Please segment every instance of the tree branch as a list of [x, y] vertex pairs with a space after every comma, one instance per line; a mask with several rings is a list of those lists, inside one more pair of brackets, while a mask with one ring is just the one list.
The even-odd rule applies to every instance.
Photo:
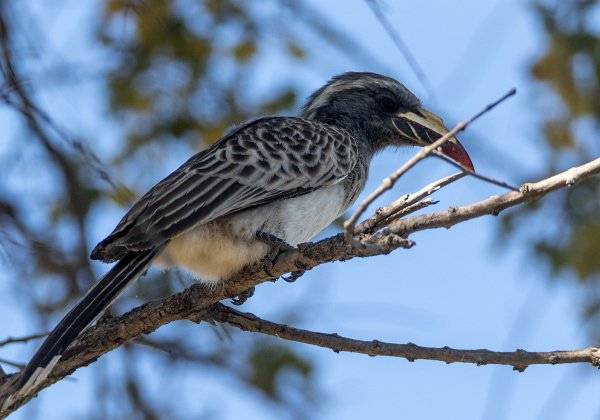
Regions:
[[287, 340], [309, 344], [330, 349], [337, 353], [343, 351], [364, 354], [371, 356], [386, 356], [404, 358], [412, 362], [419, 359], [452, 363], [456, 362], [483, 365], [493, 364], [498, 365], [511, 365], [515, 371], [523, 372], [529, 365], [546, 364], [589, 363], [596, 367], [600, 367], [600, 349], [592, 347], [579, 350], [540, 352], [530, 352], [519, 349], [513, 352], [498, 352], [485, 349], [471, 350], [454, 349], [447, 347], [436, 348], [419, 346], [413, 343], [401, 344], [382, 342], [378, 340], [366, 341], [343, 337], [335, 333], [330, 334], [310, 331], [291, 327], [262, 319], [253, 314], [241, 312], [221, 304], [215, 304], [208, 313], [213, 320], [231, 325], [244, 331], [255, 332], [278, 337]]
[[[590, 162], [535, 183], [524, 184], [519, 191], [491, 197], [485, 200], [461, 207], [452, 207], [445, 211], [397, 220], [391, 223], [389, 227], [371, 236], [368, 241], [378, 246], [376, 250], [370, 249], [362, 250], [349, 245], [341, 234], [310, 244], [302, 244], [296, 249], [281, 254], [274, 262], [269, 275], [261, 264], [255, 264], [246, 268], [219, 287], [210, 287], [198, 284], [165, 299], [144, 304], [119, 317], [105, 318], [89, 329], [68, 349], [51, 374], [40, 386], [38, 391], [65, 377], [79, 368], [87, 365], [126, 342], [152, 332], [161, 326], [177, 320], [189, 320], [197, 323], [210, 316], [210, 307], [221, 300], [237, 296], [249, 288], [289, 272], [311, 269], [326, 262], [343, 261], [357, 257], [386, 254], [400, 247], [409, 248], [414, 244], [406, 239], [412, 233], [427, 229], [452, 226], [458, 223], [487, 214], [497, 215], [503, 210], [527, 201], [531, 201], [558, 189], [567, 187], [600, 173], [600, 157]], [[520, 364], [514, 363], [513, 355], [500, 353], [508, 365], [521, 366], [532, 364], [541, 357], [546, 357], [549, 363], [556, 363], [565, 353], [550, 353], [542, 356], [538, 353], [518, 353], [524, 355]], [[11, 374], [0, 378], [0, 407], [4, 404], [20, 374]], [[0, 416], [7, 415], [31, 399], [33, 394], [13, 402]], [[589, 362], [589, 350], [581, 350], [570, 354], [571, 360]], [[486, 363], [490, 363], [489, 353], [472, 353], [473, 360], [485, 356], [482, 360]], [[437, 349], [442, 353], [449, 350]], [[409, 345], [406, 350], [415, 349]]]
[[432, 214], [421, 215], [396, 221], [390, 224], [389, 230], [404, 237], [421, 230], [444, 227], [448, 228], [458, 223], [485, 215], [499, 215], [503, 210], [538, 198], [558, 189], [571, 186], [580, 181], [600, 173], [600, 157], [581, 166], [571, 168], [563, 172], [535, 183], [527, 183], [522, 185], [518, 191], [509, 193], [499, 196], [492, 196], [485, 200], [463, 207], [451, 207], [445, 211]]
[[376, 210], [375, 214], [364, 221], [354, 229], [356, 234], [371, 233], [381, 228], [386, 224], [385, 222], [399, 215], [401, 217], [405, 215], [404, 210], [414, 205], [443, 187], [448, 185], [467, 175], [466, 173], [462, 172], [445, 177], [424, 187], [420, 190], [412, 194], [406, 194], [392, 203]]

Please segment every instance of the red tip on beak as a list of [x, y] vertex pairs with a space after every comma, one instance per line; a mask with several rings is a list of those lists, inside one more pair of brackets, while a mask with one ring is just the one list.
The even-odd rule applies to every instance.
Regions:
[[[392, 129], [398, 132], [403, 138], [409, 142], [422, 147], [430, 145], [441, 137], [449, 132], [440, 117], [422, 108], [415, 111], [401, 112], [396, 114], [389, 120]], [[451, 137], [439, 148], [441, 153], [467, 169], [474, 171], [474, 166], [466, 150], [455, 137]]]
[[443, 144], [440, 149], [443, 154], [459, 163], [463, 166], [475, 172], [474, 166], [472, 162], [470, 157], [465, 149], [457, 140], [452, 139]]

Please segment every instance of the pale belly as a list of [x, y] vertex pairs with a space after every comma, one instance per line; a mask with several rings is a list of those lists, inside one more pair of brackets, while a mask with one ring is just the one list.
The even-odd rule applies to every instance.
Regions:
[[262, 231], [274, 235], [293, 246], [310, 240], [344, 212], [344, 194], [342, 185], [338, 184], [302, 196], [266, 205], [230, 216], [220, 218], [208, 223], [197, 226], [171, 240], [169, 245], [157, 260], [156, 264], [163, 267], [181, 267], [192, 273], [201, 282], [216, 283], [230, 276], [245, 266], [258, 261], [266, 255], [270, 249], [268, 245], [256, 239], [256, 231]]

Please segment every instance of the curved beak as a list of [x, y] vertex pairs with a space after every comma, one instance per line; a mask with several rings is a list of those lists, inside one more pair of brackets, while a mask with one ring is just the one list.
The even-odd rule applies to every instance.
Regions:
[[[411, 142], [421, 147], [429, 145], [450, 131], [444, 125], [442, 119], [436, 115], [424, 109], [421, 108], [415, 112], [407, 112], [394, 114], [391, 119], [392, 128]], [[466, 150], [455, 137], [451, 137], [441, 148], [442, 153], [470, 170], [474, 171], [474, 166]]]

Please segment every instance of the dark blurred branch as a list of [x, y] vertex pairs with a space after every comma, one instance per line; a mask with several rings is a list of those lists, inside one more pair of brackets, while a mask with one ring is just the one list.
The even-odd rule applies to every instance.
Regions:
[[430, 97], [434, 97], [434, 91], [430, 81], [412, 53], [408, 47], [394, 27], [389, 21], [382, 10], [379, 0], [366, 0], [366, 2], [371, 9], [375, 16], [405, 59], [416, 76], [427, 92]]
[[[49, 378], [42, 383], [38, 391], [60, 380], [82, 366], [86, 366], [124, 343], [154, 331], [161, 326], [177, 320], [190, 320], [194, 322], [211, 319], [212, 306], [221, 300], [238, 296], [247, 289], [286, 273], [310, 269], [327, 262], [348, 260], [357, 257], [386, 254], [400, 247], [409, 248], [413, 243], [404, 239], [414, 232], [441, 227], [449, 227], [464, 221], [488, 214], [497, 215], [504, 209], [537, 199], [558, 189], [567, 187], [600, 173], [600, 157], [581, 166], [573, 168], [541, 181], [522, 185], [520, 191], [492, 197], [463, 207], [451, 207], [446, 211], [412, 217], [395, 221], [386, 229], [371, 236], [368, 240], [377, 246], [377, 251], [358, 249], [348, 244], [342, 233], [318, 242], [301, 245], [296, 249], [281, 254], [274, 262], [269, 275], [261, 264], [249, 266], [219, 287], [197, 284], [179, 293], [161, 300], [144, 304], [121, 316], [112, 318], [104, 318], [82, 335], [75, 344], [70, 347], [56, 366]], [[525, 366], [544, 356], [549, 363], [557, 363], [563, 356], [570, 360], [590, 362], [595, 351], [584, 350], [573, 353], [552, 353], [541, 356], [537, 353], [526, 353], [518, 366]], [[0, 378], [0, 407], [10, 394], [20, 374], [13, 374]], [[17, 401], [1, 415], [6, 415], [15, 410], [34, 396], [29, 395]], [[489, 353], [471, 353], [472, 360], [485, 355], [484, 362], [489, 363]], [[501, 354], [507, 364], [514, 364], [514, 355]], [[411, 347], [404, 350], [415, 350]]]
[[330, 16], [322, 15], [317, 8], [311, 6], [309, 2], [301, 2], [293, 0], [286, 0], [284, 1], [278, 0], [293, 12], [294, 19], [299, 19], [305, 21], [314, 32], [352, 60], [356, 62], [360, 65], [367, 65], [371, 68], [377, 68], [381, 69], [381, 73], [390, 73], [389, 67], [383, 64], [381, 60], [373, 53], [372, 48], [365, 48], [358, 42], [341, 30], [332, 25], [332, 21]]
[[39, 333], [41, 334], [36, 334], [28, 336], [22, 337], [18, 337], [16, 338], [10, 337], [2, 341], [0, 341], [0, 347], [16, 343], [23, 343], [27, 342], [31, 340], [38, 339], [44, 337], [48, 335], [48, 333]]
[[[53, 144], [50, 129], [56, 129], [50, 118], [37, 106], [22, 82], [13, 59], [13, 41], [11, 37], [13, 32], [9, 26], [9, 4], [5, 2], [0, 2], [0, 69], [6, 88], [0, 91], [0, 99], [19, 113], [28, 127], [51, 160], [62, 178], [65, 193], [64, 202], [69, 203], [69, 211], [76, 221], [78, 229], [77, 259], [70, 267], [66, 265], [63, 271], [66, 277], [70, 277], [74, 284], [76, 277], [82, 274], [89, 279], [93, 278], [87, 254], [87, 244], [85, 223], [87, 204], [87, 190], [81, 182], [78, 171], [78, 165], [65, 153]], [[61, 246], [55, 246], [55, 254], [61, 253]]]
[[227, 367], [227, 361], [226, 354], [220, 350], [220, 352], [207, 354], [193, 353], [186, 349], [181, 341], [182, 340], [157, 340], [151, 339], [145, 336], [141, 336], [130, 342], [133, 344], [138, 344], [159, 352], [174, 360], [184, 360], [190, 362], [196, 362], [214, 367]]
[[515, 371], [523, 372], [529, 365], [544, 364], [589, 363], [600, 368], [600, 349], [592, 347], [580, 350], [541, 352], [530, 352], [519, 349], [513, 352], [496, 352], [485, 349], [469, 350], [453, 349], [447, 346], [440, 348], [424, 347], [411, 343], [404, 344], [388, 343], [377, 340], [366, 341], [343, 337], [335, 333], [321, 333], [296, 328], [262, 319], [250, 313], [244, 313], [221, 304], [215, 304], [209, 312], [210, 319], [228, 324], [245, 331], [261, 333], [292, 341], [328, 348], [337, 353], [342, 351], [365, 354], [371, 356], [387, 356], [404, 358], [412, 362], [418, 359], [440, 361], [448, 363], [460, 362], [481, 365], [511, 365]]
[[0, 358], [0, 364], [3, 364], [15, 367], [15, 368], [22, 369], [25, 367], [25, 364], [12, 361], [2, 358]]

